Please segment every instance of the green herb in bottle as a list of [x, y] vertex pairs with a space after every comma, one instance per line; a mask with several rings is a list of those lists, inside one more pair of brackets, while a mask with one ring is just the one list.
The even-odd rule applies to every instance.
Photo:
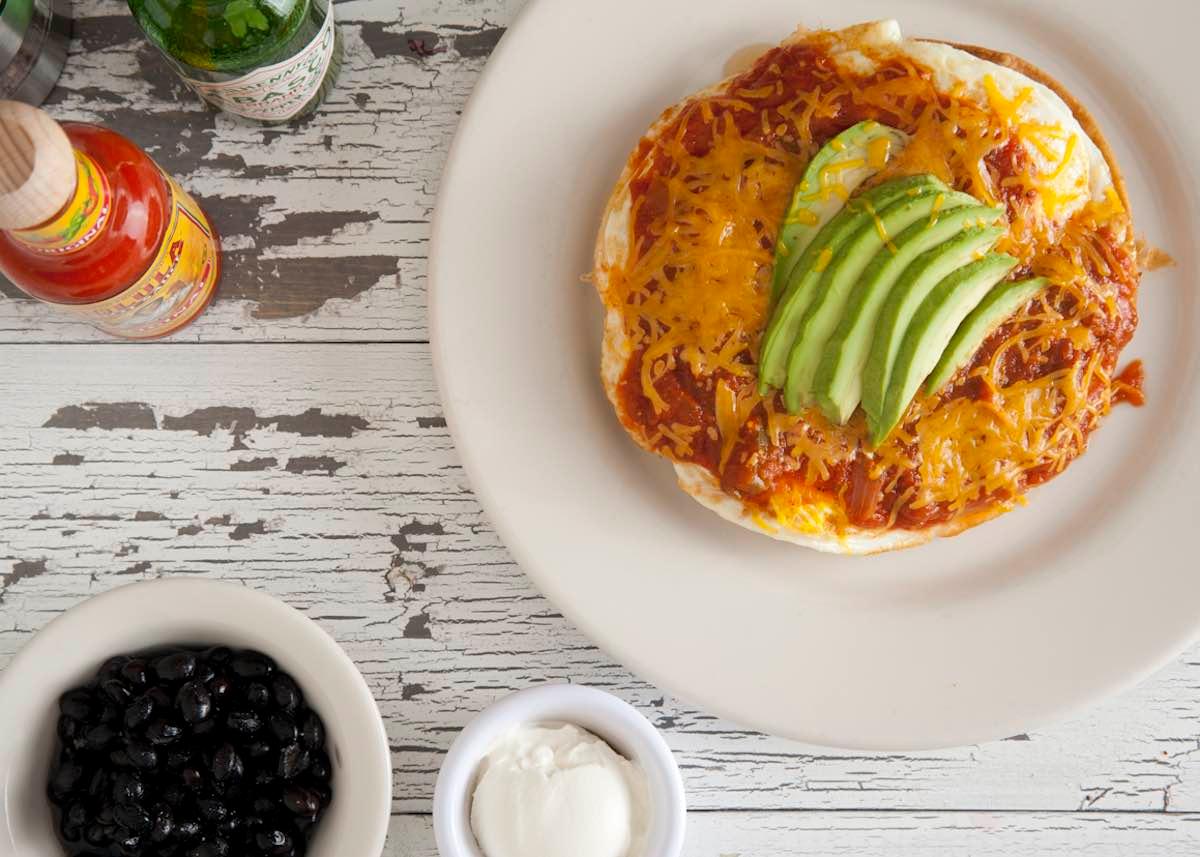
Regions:
[[313, 111], [331, 88], [341, 63], [341, 42], [334, 18], [332, 0], [128, 0], [132, 13], [149, 38], [169, 59], [185, 82], [207, 102], [229, 112], [268, 123], [286, 122]]

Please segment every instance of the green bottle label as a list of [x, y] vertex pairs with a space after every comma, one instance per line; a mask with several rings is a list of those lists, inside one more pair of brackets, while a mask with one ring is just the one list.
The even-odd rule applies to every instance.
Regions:
[[223, 110], [260, 121], [285, 121], [293, 117], [317, 94], [332, 60], [335, 43], [334, 3], [330, 2], [323, 25], [312, 41], [296, 54], [281, 62], [258, 68], [243, 76], [223, 82], [200, 81], [184, 77], [185, 82], [206, 101]]

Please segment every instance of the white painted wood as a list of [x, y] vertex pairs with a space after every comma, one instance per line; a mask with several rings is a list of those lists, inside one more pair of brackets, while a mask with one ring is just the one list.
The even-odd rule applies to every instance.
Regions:
[[[697, 809], [1200, 811], [1200, 749], [1196, 689], [1200, 684], [1200, 650], [1194, 650], [1142, 686], [1029, 738], [919, 755], [825, 752], [738, 729], [642, 683], [595, 649], [536, 592], [507, 556], [472, 497], [440, 415], [426, 345], [136, 345], [0, 347], [0, 663], [59, 611], [113, 585], [166, 574], [202, 574], [263, 588], [303, 610], [330, 631], [360, 664], [381, 704], [395, 752], [396, 811], [427, 812], [440, 756], [471, 715], [502, 693], [543, 681], [575, 680], [606, 687], [637, 705], [662, 729], [683, 765], [690, 804]], [[90, 403], [142, 402], [107, 409]], [[107, 421], [118, 428], [78, 427]]]
[[[1153, 815], [1110, 813], [1047, 814], [1043, 813], [888, 813], [706, 812], [690, 814], [684, 857], [879, 857], [1062, 857], [1085, 854], [1089, 857], [1184, 857], [1200, 850], [1200, 817], [1192, 815]], [[391, 823], [386, 857], [438, 857], [428, 816], [395, 816]]]

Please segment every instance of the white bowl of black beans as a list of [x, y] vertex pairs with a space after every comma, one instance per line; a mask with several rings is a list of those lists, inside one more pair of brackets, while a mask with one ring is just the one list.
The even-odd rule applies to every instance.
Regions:
[[0, 854], [44, 857], [379, 857], [386, 837], [391, 803], [391, 759], [384, 729], [375, 701], [356, 666], [331, 637], [301, 613], [274, 598], [242, 586], [192, 579], [174, 579], [133, 584], [93, 597], [54, 619], [23, 648], [0, 677]]

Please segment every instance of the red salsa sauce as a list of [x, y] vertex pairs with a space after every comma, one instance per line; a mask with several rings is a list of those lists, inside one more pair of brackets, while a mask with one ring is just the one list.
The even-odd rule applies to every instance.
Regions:
[[[679, 424], [699, 427], [683, 453], [666, 439], [654, 443], [656, 450], [672, 459], [700, 465], [712, 473], [726, 493], [769, 514], [772, 494], [789, 487], [801, 487], [839, 500], [849, 526], [865, 529], [921, 529], [973, 514], [1012, 497], [1006, 493], [980, 498], [955, 511], [946, 502], [914, 506], [910, 499], [921, 483], [919, 469], [873, 475], [875, 458], [861, 440], [855, 450], [815, 480], [808, 477], [805, 459], [768, 438], [766, 409], [759, 403], [744, 424], [724, 464], [714, 401], [716, 378], [698, 377], [683, 359], [655, 381], [655, 390], [666, 406], [658, 412], [642, 392], [642, 347], [635, 350], [618, 385], [619, 410], [626, 427], [645, 438], [655, 437], [656, 427]], [[677, 111], [661, 135], [677, 138], [690, 156], [701, 157], [713, 147], [713, 119], [734, 123], [742, 137], [793, 155], [809, 156], [824, 142], [855, 123], [871, 119], [912, 132], [900, 116], [842, 94], [830, 98], [828, 111], [811, 117], [807, 144], [800, 143], [792, 120], [782, 109], [803, 92], [830, 92], [841, 76], [832, 59], [817, 46], [800, 44], [774, 49], [734, 80], [706, 108]], [[1008, 348], [1001, 357], [1000, 373], [1006, 384], [1037, 379], [1073, 365], [1095, 351], [1107, 377], [1113, 375], [1120, 353], [1137, 325], [1136, 294], [1140, 273], [1131, 245], [1103, 227], [1094, 236], [1108, 264], [1088, 264], [1090, 280], [1113, 295], [1115, 314], [1094, 313], [1085, 320], [1093, 339], [1085, 349], [1063, 337], [1043, 352], [1025, 357], [1019, 348]], [[648, 138], [641, 141], [630, 162], [640, 167], [629, 187], [636, 214], [631, 227], [635, 256], [655, 241], [655, 226], [667, 214], [668, 196], [663, 178], [679, 168], [663, 148]], [[990, 400], [995, 391], [971, 370], [989, 363], [1025, 320], [1002, 325], [985, 341], [968, 368], [941, 395], [946, 399]], [[1000, 190], [1000, 199], [1011, 209], [1030, 204], [1035, 191], [1002, 180], [1022, 173], [1028, 154], [1014, 137], [991, 151], [985, 161]], [[1142, 403], [1142, 367], [1137, 361], [1118, 376], [1111, 402]], [[881, 81], [912, 74], [914, 69], [884, 62], [870, 80]], [[1023, 488], [1043, 482], [1062, 470], [1048, 467], [1026, 471]], [[1049, 287], [1049, 299], [1069, 303], [1072, 298]], [[736, 109], [736, 101], [752, 103], [754, 110]], [[1080, 426], [1086, 437], [1095, 423]], [[754, 359], [747, 351], [741, 358], [750, 365]], [[775, 402], [776, 412], [783, 412], [781, 396]], [[1028, 267], [1016, 270], [1019, 277], [1030, 274]]]

